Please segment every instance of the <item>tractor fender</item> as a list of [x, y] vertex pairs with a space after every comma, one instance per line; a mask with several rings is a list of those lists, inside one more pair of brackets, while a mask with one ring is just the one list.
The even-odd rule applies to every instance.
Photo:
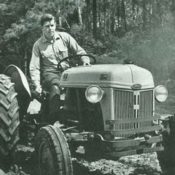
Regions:
[[27, 109], [32, 98], [31, 97], [31, 93], [29, 84], [26, 77], [22, 71], [21, 70], [21, 69], [14, 65], [10, 65], [5, 69], [4, 74], [10, 77], [12, 82], [15, 84], [15, 90], [18, 94], [17, 99], [18, 97], [18, 102], [21, 110], [23, 114], [27, 112]]

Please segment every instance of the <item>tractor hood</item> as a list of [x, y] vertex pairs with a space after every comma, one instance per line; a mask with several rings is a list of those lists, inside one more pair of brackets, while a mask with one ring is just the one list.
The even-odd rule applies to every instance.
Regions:
[[90, 85], [98, 85], [102, 87], [113, 87], [130, 89], [139, 87], [139, 89], [152, 88], [154, 87], [154, 83], [152, 75], [148, 70], [132, 64], [103, 64], [99, 65], [95, 65], [85, 66], [75, 67], [67, 70], [63, 72], [60, 83], [61, 87], [86, 87]]

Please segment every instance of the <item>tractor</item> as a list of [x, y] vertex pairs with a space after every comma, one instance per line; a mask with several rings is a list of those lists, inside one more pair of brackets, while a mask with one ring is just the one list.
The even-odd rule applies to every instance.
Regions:
[[[44, 91], [40, 96], [34, 95], [32, 88], [27, 78], [17, 66], [13, 65], [8, 66], [0, 76], [0, 154], [1, 160], [6, 160], [13, 152], [18, 142], [22, 139], [26, 139], [25, 128], [31, 124], [35, 125], [35, 132], [34, 144], [38, 170], [38, 174], [73, 175], [73, 169], [71, 156], [75, 156], [79, 155], [97, 159], [100, 158], [117, 159], [122, 156], [154, 152], [158, 152], [158, 158], [163, 171], [173, 174], [175, 165], [175, 158], [173, 149], [175, 145], [175, 117], [171, 115], [163, 116], [155, 112], [155, 108], [156, 100], [160, 103], [166, 101], [168, 94], [167, 88], [162, 85], [155, 86], [151, 72], [130, 62], [122, 64], [96, 64], [96, 58], [87, 54], [91, 59], [92, 65], [81, 66], [81, 55], [74, 56], [70, 56], [61, 60], [58, 66], [58, 71], [62, 71], [60, 86], [61, 92], [59, 105], [57, 109], [57, 114], [54, 120], [49, 121], [48, 110], [47, 106], [48, 102], [47, 98], [48, 92]], [[31, 115], [27, 113], [27, 109], [32, 98], [36, 98], [41, 104], [41, 110], [36, 114]], [[63, 62], [69, 63], [69, 69], [63, 71], [61, 64]]]

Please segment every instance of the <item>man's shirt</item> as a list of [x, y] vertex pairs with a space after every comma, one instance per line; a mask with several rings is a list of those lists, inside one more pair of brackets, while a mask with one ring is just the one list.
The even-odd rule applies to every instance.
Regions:
[[[32, 52], [32, 56], [30, 64], [30, 72], [31, 78], [38, 89], [40, 86], [40, 72], [44, 73], [49, 72], [53, 72], [57, 70], [57, 66], [60, 60], [68, 56], [69, 51], [70, 52], [74, 54], [86, 54], [86, 53], [83, 48], [80, 47], [73, 37], [72, 37], [68, 34], [64, 32], [55, 32], [55, 35], [53, 40], [49, 41], [43, 36], [40, 37], [34, 44]], [[81, 59], [84, 62], [89, 62], [89, 58], [85, 57]], [[41, 68], [40, 64], [42, 64]]]

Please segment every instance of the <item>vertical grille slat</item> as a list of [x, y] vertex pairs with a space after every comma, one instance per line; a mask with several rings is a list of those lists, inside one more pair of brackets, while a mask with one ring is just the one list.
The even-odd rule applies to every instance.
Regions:
[[[144, 127], [151, 126], [152, 122], [153, 121], [141, 121], [134, 123], [129, 122], [133, 119], [139, 118], [138, 119], [138, 120], [141, 118], [147, 118], [147, 117], [151, 118], [153, 115], [153, 90], [139, 91], [138, 96], [134, 95], [134, 91], [128, 91], [118, 90], [114, 90], [115, 113], [115, 118], [116, 120], [120, 119], [121, 122], [117, 123], [116, 125], [116, 129], [122, 130], [127, 129], [136, 129]], [[128, 120], [128, 123], [122, 123], [122, 119], [124, 120]], [[134, 107], [135, 106], [139, 109], [134, 109]], [[125, 136], [130, 134], [128, 133], [129, 134], [125, 134]]]
[[[152, 102], [153, 96], [153, 91], [143, 91], [142, 93], [141, 91], [140, 97], [142, 101], [141, 101], [139, 105], [140, 105], [139, 116], [142, 118], [147, 117], [151, 117], [153, 114], [153, 106]], [[148, 122], [142, 122], [141, 125], [143, 127], [150, 126], [152, 122], [150, 121]]]
[[126, 118], [132, 118], [133, 116], [133, 93], [129, 91], [115, 91], [115, 114], [116, 114], [118, 119], [122, 119], [123, 117]]

